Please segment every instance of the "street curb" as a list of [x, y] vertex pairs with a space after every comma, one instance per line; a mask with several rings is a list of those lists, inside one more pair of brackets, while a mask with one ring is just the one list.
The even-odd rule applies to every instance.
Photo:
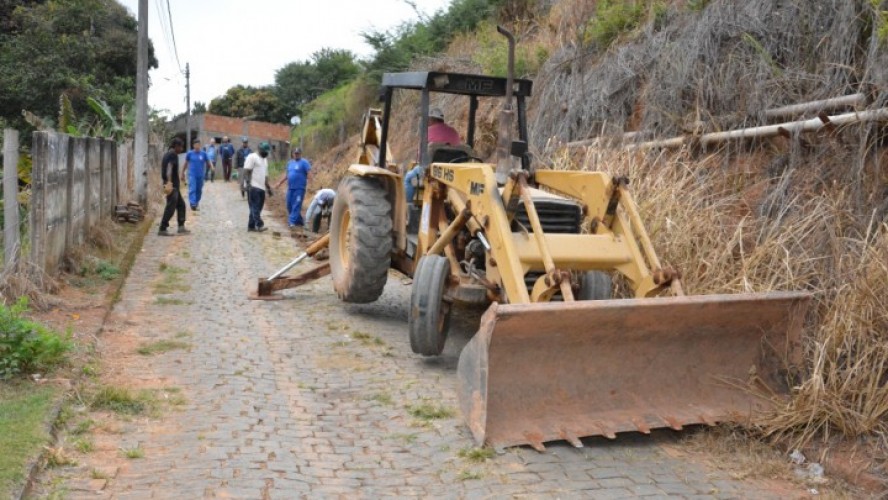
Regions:
[[[144, 241], [150, 229], [154, 224], [155, 215], [153, 213], [141, 222], [142, 226], [138, 228], [138, 232], [121, 259], [121, 276], [117, 283], [106, 292], [104, 308], [106, 307], [101, 322], [91, 334], [97, 337], [102, 331], [114, 306], [119, 299], [120, 293], [127, 280], [138, 252], [143, 247]], [[17, 494], [14, 490], [12, 498], [19, 500], [26, 500], [30, 494], [38, 474], [42, 469], [41, 465], [44, 461], [46, 452], [44, 448], [25, 468], [27, 472], [21, 487]], [[58, 441], [59, 423], [59, 416], [64, 405], [70, 400], [71, 393], [70, 388], [63, 392], [49, 414], [48, 425], [49, 440], [48, 445], [54, 444]], [[82, 380], [82, 376], [72, 380], [71, 387], [79, 386]]]
[[[875, 495], [884, 494], [888, 485], [888, 481], [866, 470], [870, 464], [865, 460], [861, 459], [855, 460], [853, 454], [847, 452], [832, 450], [823, 458], [822, 463], [827, 476], [833, 476], [839, 478], [848, 483]], [[817, 456], [814, 449], [805, 450], [813, 456]]]

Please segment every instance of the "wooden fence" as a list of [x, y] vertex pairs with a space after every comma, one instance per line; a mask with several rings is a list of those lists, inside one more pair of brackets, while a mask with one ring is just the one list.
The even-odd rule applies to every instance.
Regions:
[[[67, 251], [86, 242], [91, 229], [100, 224], [110, 224], [116, 206], [135, 199], [135, 189], [133, 149], [131, 141], [119, 144], [110, 139], [75, 137], [50, 131], [42, 131], [33, 133], [31, 192], [28, 215], [28, 260], [49, 272], [55, 271]], [[16, 228], [5, 227], [4, 236], [4, 258], [7, 268], [12, 265], [22, 246], [18, 240], [20, 232]], [[10, 157], [10, 148], [5, 140], [4, 186], [8, 186], [11, 178], [16, 179], [15, 164]], [[158, 152], [157, 146], [148, 146], [148, 165], [157, 164]], [[4, 197], [7, 214], [11, 213], [10, 201], [15, 202], [15, 195], [11, 200], [7, 193]], [[17, 132], [6, 130], [3, 137], [17, 136]], [[17, 140], [15, 154], [17, 162]]]

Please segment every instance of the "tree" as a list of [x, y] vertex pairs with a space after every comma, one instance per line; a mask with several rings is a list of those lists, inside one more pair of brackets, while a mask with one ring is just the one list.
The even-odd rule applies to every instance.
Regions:
[[287, 123], [289, 119], [273, 89], [269, 87], [256, 88], [239, 85], [229, 89], [224, 96], [213, 99], [209, 104], [208, 109], [210, 113], [226, 116], [239, 117], [253, 116], [255, 120], [277, 123]]
[[[89, 112], [88, 97], [103, 101], [112, 109], [132, 108], [135, 93], [137, 22], [125, 8], [113, 0], [42, 0], [20, 1], [0, 0], [0, 82], [0, 113], [13, 127], [24, 128], [23, 109], [42, 117], [56, 117], [62, 94], [68, 98], [73, 111], [78, 114]], [[158, 67], [153, 48], [149, 46], [150, 67]]]
[[283, 109], [288, 110], [290, 114], [301, 114], [302, 107], [322, 94], [356, 78], [361, 73], [361, 68], [352, 52], [342, 49], [323, 48], [313, 54], [311, 61], [294, 62], [284, 66], [275, 73], [275, 91]]
[[504, 0], [453, 0], [446, 11], [440, 11], [428, 18], [412, 23], [403, 24], [388, 33], [372, 30], [361, 33], [366, 43], [374, 49], [375, 54], [367, 64], [367, 72], [373, 78], [378, 80], [383, 72], [402, 71], [407, 69], [415, 57], [443, 51], [456, 34], [472, 31], [483, 20], [494, 14], [497, 8], [501, 8], [510, 3]]
[[193, 114], [197, 114], [206, 113], [207, 111], [207, 105], [204, 103], [200, 101], [195, 101], [193, 104], [192, 108], [192, 112]]

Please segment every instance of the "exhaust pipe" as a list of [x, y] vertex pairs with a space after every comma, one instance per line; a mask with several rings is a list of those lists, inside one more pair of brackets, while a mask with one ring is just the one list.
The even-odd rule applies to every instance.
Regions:
[[512, 108], [514, 77], [514, 58], [515, 40], [514, 35], [499, 24], [496, 30], [508, 39], [508, 49], [507, 84], [505, 101], [499, 115], [497, 146], [497, 165], [495, 173], [495, 177], [498, 185], [503, 187], [508, 179], [512, 164], [511, 149], [514, 112]]

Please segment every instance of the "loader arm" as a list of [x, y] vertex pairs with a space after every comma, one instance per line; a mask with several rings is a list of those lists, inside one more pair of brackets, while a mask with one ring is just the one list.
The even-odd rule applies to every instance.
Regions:
[[[655, 274], [648, 264], [659, 266], [659, 261], [651, 248], [639, 245], [639, 239], [646, 240], [647, 235], [643, 227], [636, 227], [627, 213], [634, 212], [634, 202], [625, 190], [619, 201], [622, 211], [618, 211], [610, 228], [600, 224], [594, 234], [557, 234], [513, 232], [490, 164], [435, 164], [431, 165], [429, 174], [433, 182], [439, 183], [456, 192], [458, 198], [464, 200], [477, 220], [487, 221], [482, 229], [492, 246], [490, 255], [493, 265], [487, 267], [489, 280], [500, 282], [509, 303], [529, 303], [533, 301], [524, 282], [524, 275], [531, 269], [547, 271], [546, 261], [549, 257], [556, 270], [586, 271], [590, 270], [617, 271], [626, 277], [636, 297], [646, 297], [661, 294], [669, 283], [655, 283]], [[587, 207], [589, 215], [604, 217], [609, 203], [609, 193], [618, 188], [610, 177], [600, 172], [539, 171], [536, 175], [537, 182], [576, 199]], [[420, 254], [424, 254], [437, 240], [438, 221], [441, 217], [441, 198], [448, 194], [433, 183], [425, 194], [419, 237]], [[508, 192], [521, 190], [514, 175], [502, 190]]]

